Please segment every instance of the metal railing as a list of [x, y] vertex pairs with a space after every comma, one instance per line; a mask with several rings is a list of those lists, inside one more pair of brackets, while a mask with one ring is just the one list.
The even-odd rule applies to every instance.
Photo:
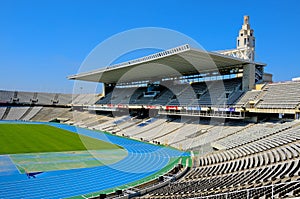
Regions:
[[[254, 197], [255, 196], [259, 195], [259, 197], [265, 196], [269, 196], [271, 199], [284, 197], [284, 195], [291, 195], [290, 193], [300, 187], [300, 181], [298, 180], [296, 181], [292, 181], [283, 183], [275, 184], [264, 186], [254, 188], [244, 189], [224, 193], [209, 195], [205, 196], [193, 197], [190, 198], [197, 199], [220, 198], [220, 197], [225, 198], [236, 198], [236, 197], [249, 199]], [[290, 185], [289, 190], [291, 191], [286, 191], [287, 187], [284, 189], [282, 189], [283, 186], [288, 186], [286, 185]], [[281, 190], [277, 190], [277, 188], [279, 189], [281, 188]]]

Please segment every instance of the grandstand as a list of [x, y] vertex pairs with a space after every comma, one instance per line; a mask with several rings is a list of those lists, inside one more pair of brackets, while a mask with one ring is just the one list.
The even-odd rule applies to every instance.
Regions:
[[[38, 179], [43, 186], [59, 190], [56, 196], [55, 191], [47, 193], [39, 192], [38, 187], [29, 183], [23, 186], [24, 197], [65, 197], [78, 196], [84, 198], [143, 198], [147, 199], [168, 198], [291, 198], [300, 196], [300, 114], [300, 81], [292, 81], [273, 83], [264, 72], [266, 64], [255, 61], [255, 42], [254, 31], [250, 28], [249, 17], [245, 16], [243, 25], [237, 36], [237, 49], [214, 52], [207, 52], [194, 48], [187, 44], [144, 57], [92, 71], [70, 76], [69, 79], [103, 83], [105, 94], [72, 94], [5, 91], [0, 91], [0, 120], [22, 120], [34, 122], [59, 122], [65, 124], [53, 124], [60, 128], [71, 129], [79, 127], [85, 135], [105, 140], [104, 135], [126, 149], [130, 155], [115, 164], [113, 168], [105, 167], [89, 168], [83, 171], [83, 181], [75, 181], [76, 173], [71, 172], [60, 182], [59, 177], [53, 177], [49, 182]], [[12, 185], [3, 183], [6, 178], [0, 179], [2, 190], [9, 198], [19, 189], [15, 188], [10, 192]], [[181, 156], [180, 162], [171, 168], [166, 169], [167, 161]], [[165, 171], [156, 176], [140, 183], [132, 183], [150, 176], [161, 169]], [[191, 154], [192, 162], [184, 158], [188, 156], [186, 152]], [[129, 173], [123, 172], [124, 167], [130, 169]], [[32, 196], [29, 190], [37, 191]], [[98, 131], [107, 133], [100, 135]], [[99, 179], [105, 179], [102, 184]], [[18, 180], [18, 186], [22, 186]]]

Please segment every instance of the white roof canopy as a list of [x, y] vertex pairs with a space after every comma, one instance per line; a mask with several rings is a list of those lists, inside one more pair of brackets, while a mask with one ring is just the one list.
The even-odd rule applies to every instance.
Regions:
[[223, 70], [231, 68], [241, 67], [244, 65], [251, 63], [260, 66], [265, 66], [265, 64], [250, 61], [228, 56], [213, 52], [209, 52], [197, 49], [192, 49], [188, 44], [184, 45], [137, 59], [99, 69], [70, 76], [68, 78], [72, 80], [79, 80], [95, 82], [111, 83], [130, 82], [148, 80], [158, 80], [162, 78], [183, 76], [196, 74], [217, 71]]

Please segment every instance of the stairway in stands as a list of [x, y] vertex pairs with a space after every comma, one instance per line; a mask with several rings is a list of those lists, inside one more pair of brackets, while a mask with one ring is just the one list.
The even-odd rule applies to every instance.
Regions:
[[33, 108], [34, 107], [29, 107], [26, 111], [19, 119], [19, 120], [23, 120], [31, 111]]
[[7, 116], [11, 108], [12, 107], [7, 107], [1, 119], [2, 120], [4, 120]]

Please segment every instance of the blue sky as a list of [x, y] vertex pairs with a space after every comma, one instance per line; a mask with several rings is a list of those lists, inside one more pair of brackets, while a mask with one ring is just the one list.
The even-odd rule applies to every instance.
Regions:
[[293, 77], [300, 76], [299, 52], [300, 40], [298, 36], [300, 29], [300, 1], [295, 0], [285, 1], [264, 1], [260, 0], [246, 1], [218, 1], [184, 0], [180, 1], [172, 0], [168, 1], [118, 0], [105, 1], [107, 0], [84, 1], [74, 0], [28, 1], [0, 0], [0, 89], [9, 90], [43, 91], [50, 92], [72, 92], [74, 82], [66, 79], [66, 77], [77, 72], [81, 64], [89, 53], [102, 41], [118, 33], [135, 28], [150, 27], [159, 27], [171, 29], [185, 34], [198, 42], [208, 51], [235, 48], [236, 36], [242, 24], [244, 15], [250, 15], [250, 23], [255, 32], [256, 40], [256, 60], [268, 64], [266, 72], [273, 73], [275, 81], [289, 80]]

